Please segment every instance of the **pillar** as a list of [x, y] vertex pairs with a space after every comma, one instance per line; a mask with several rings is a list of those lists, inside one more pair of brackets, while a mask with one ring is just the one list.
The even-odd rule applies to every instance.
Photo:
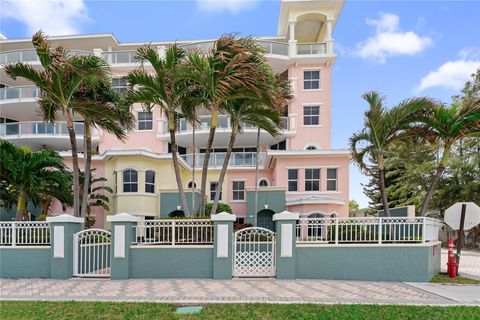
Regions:
[[295, 31], [296, 21], [289, 21], [289, 56], [293, 56], [296, 55], [297, 50], [296, 47], [297, 42], [295, 36]]
[[299, 214], [286, 211], [283, 212], [273, 215], [273, 220], [276, 225], [276, 231], [277, 235], [276, 244], [276, 265], [277, 279], [296, 279], [296, 222], [299, 218]]
[[67, 214], [63, 214], [55, 217], [47, 217], [46, 221], [50, 222], [51, 228], [50, 238], [52, 247], [51, 254], [51, 278], [56, 279], [67, 279], [73, 277], [73, 247], [74, 243], [73, 238], [74, 234], [80, 231], [81, 227], [84, 222], [84, 219]]
[[130, 247], [135, 238], [135, 230], [134, 226], [136, 226], [139, 219], [138, 217], [125, 213], [121, 213], [119, 214], [107, 216], [107, 221], [111, 223], [112, 240], [111, 249], [111, 279], [129, 279], [130, 275]]
[[214, 241], [213, 264], [213, 279], [232, 279], [233, 259], [233, 224], [237, 217], [233, 214], [225, 212], [210, 216], [214, 224]]

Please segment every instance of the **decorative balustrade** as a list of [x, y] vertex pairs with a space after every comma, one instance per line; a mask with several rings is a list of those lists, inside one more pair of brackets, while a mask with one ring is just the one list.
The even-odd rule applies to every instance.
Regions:
[[[55, 136], [60, 135], [68, 135], [68, 130], [65, 122], [61, 122], [49, 123], [37, 121], [38, 122], [33, 121], [31, 122], [20, 122], [4, 123], [0, 124], [0, 136], [4, 137], [7, 136], [34, 135], [51, 135]], [[77, 135], [83, 135], [84, 131], [84, 123], [74, 123], [74, 128]]]
[[303, 43], [301, 44], [297, 44], [297, 55], [315, 55], [326, 54], [327, 50], [326, 43]]
[[439, 220], [422, 217], [409, 218], [395, 217], [366, 217], [364, 218], [301, 218], [297, 223], [296, 229], [297, 243], [308, 243], [339, 244], [346, 243], [350, 244], [371, 243], [414, 243], [438, 240], [438, 235], [439, 229], [442, 224]]
[[0, 222], [0, 246], [46, 246], [50, 245], [50, 222], [35, 222], [14, 221], [12, 222]]
[[0, 88], [0, 101], [13, 100], [23, 99], [30, 98], [38, 98], [40, 94], [40, 91], [38, 87], [34, 86], [15, 86], [17, 87], [12, 87]]
[[144, 245], [165, 245], [169, 246], [186, 245], [208, 245], [213, 244], [214, 238], [214, 229], [212, 221], [208, 219], [187, 219], [183, 220], [147, 220], [138, 222], [134, 227], [136, 235], [134, 243]]
[[[228, 166], [233, 167], [256, 167], [256, 152], [232, 152], [230, 157]], [[209, 161], [209, 167], [222, 167], [227, 153], [211, 153]], [[189, 166], [193, 165], [193, 154], [185, 154], [180, 156]], [[201, 154], [195, 154], [195, 161], [197, 165], [203, 164], [204, 158], [204, 154], [200, 153]], [[263, 166], [265, 160], [266, 154], [265, 152], [259, 152], [259, 166]]]

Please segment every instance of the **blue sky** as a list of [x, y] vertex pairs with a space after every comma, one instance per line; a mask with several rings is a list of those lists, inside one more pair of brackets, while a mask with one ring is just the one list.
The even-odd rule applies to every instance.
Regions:
[[[361, 94], [369, 90], [377, 90], [386, 95], [388, 106], [394, 105], [403, 99], [415, 95], [426, 95], [448, 102], [476, 67], [480, 67], [480, 1], [347, 1], [334, 31], [338, 56], [333, 75], [333, 148], [345, 148], [350, 135], [361, 128], [366, 105], [361, 98]], [[24, 1], [2, 0], [0, 32], [8, 38], [27, 37], [40, 28], [50, 34], [94, 33], [113, 32], [120, 42], [138, 42], [142, 41], [213, 38], [227, 32], [238, 32], [245, 35], [264, 36], [276, 34], [280, 1], [230, 0], [221, 1], [209, 0], [185, 1]], [[350, 197], [366, 206], [367, 200], [363, 195], [360, 183], [368, 181], [352, 165], [350, 179]]]

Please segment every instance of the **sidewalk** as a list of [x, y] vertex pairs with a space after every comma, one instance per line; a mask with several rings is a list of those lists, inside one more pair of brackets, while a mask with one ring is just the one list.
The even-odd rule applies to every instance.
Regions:
[[326, 280], [276, 280], [272, 279], [252, 280], [222, 280], [175, 279], [127, 280], [83, 279], [56, 280], [47, 279], [0, 279], [0, 300], [53, 300], [102, 301], [137, 301], [194, 304], [211, 303], [239, 303], [252, 302], [275, 303], [315, 303], [338, 304], [398, 304], [421, 305], [462, 305], [473, 304], [480, 305], [480, 286], [466, 286], [389, 282], [334, 281]]
[[[469, 251], [463, 250], [461, 255], [460, 264], [460, 275], [471, 276], [475, 278], [480, 279], [480, 252], [476, 251]], [[448, 256], [447, 258], [448, 250], [446, 249], [442, 249], [441, 264], [442, 271], [445, 272], [447, 271], [447, 264]]]

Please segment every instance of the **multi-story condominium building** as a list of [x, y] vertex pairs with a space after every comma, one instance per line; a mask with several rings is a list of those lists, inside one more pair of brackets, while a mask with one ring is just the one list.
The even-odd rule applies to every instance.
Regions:
[[[258, 43], [265, 48], [268, 61], [274, 70], [290, 79], [293, 97], [286, 108], [279, 135], [274, 137], [262, 131], [260, 137], [259, 179], [255, 182], [257, 128], [246, 124], [241, 135], [237, 139], [222, 189], [221, 201], [228, 203], [241, 222], [272, 228], [272, 214], [285, 210], [298, 213], [302, 216], [348, 216], [349, 152], [331, 148], [331, 85], [332, 69], [336, 58], [332, 33], [343, 5], [343, 1], [317, 0], [282, 0], [277, 35], [257, 38]], [[164, 116], [157, 107], [150, 112], [135, 104], [132, 108], [137, 120], [137, 126], [124, 143], [104, 132], [96, 131], [93, 140], [96, 151], [93, 161], [96, 175], [106, 177], [114, 192], [111, 196], [110, 209], [107, 213], [98, 207], [93, 210], [98, 226], [103, 226], [107, 214], [125, 212], [148, 219], [160, 216], [166, 217], [173, 211], [181, 209], [169, 148], [169, 137]], [[24, 79], [11, 80], [0, 67], [1, 82], [0, 97], [0, 138], [21, 145], [28, 145], [35, 149], [46, 147], [61, 151], [68, 164], [70, 142], [64, 123], [48, 124], [43, 122], [37, 106], [38, 90]], [[119, 43], [113, 34], [96, 34], [50, 37], [53, 47], [60, 44], [70, 50], [102, 56], [111, 66], [113, 83], [118, 91], [124, 91], [127, 85], [123, 77], [139, 64], [135, 59], [135, 50], [146, 43]], [[200, 117], [202, 125], [193, 131], [190, 124], [181, 118], [177, 135], [182, 177], [188, 202], [198, 210], [201, 167], [207, 141], [210, 116], [206, 113]], [[212, 201], [231, 130], [227, 116], [220, 116], [207, 181], [208, 199]], [[0, 64], [22, 61], [40, 67], [37, 55], [32, 48], [31, 39], [1, 39]], [[210, 47], [214, 40], [150, 42], [162, 54], [173, 42], [185, 49]], [[76, 126], [79, 147], [82, 148], [82, 120], [79, 116]], [[195, 181], [192, 181], [192, 155], [194, 146], [192, 140], [194, 134], [196, 158]], [[258, 188], [257, 212], [255, 212], [255, 184]], [[51, 207], [53, 214], [61, 210], [61, 206]]]

